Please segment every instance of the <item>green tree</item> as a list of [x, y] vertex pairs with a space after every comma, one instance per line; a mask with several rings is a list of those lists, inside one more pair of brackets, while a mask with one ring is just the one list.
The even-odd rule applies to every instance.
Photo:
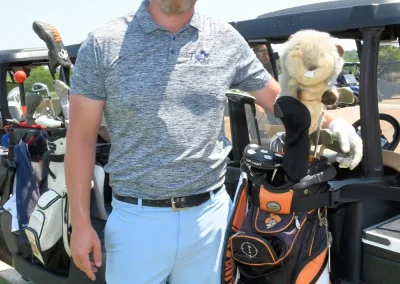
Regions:
[[345, 51], [344, 56], [344, 61], [347, 62], [359, 62], [359, 59], [358, 54], [356, 50], [352, 50], [350, 51]]
[[392, 45], [382, 45], [384, 46], [380, 46], [379, 55], [379, 61], [380, 63], [384, 62], [393, 61], [400, 61], [400, 48]]
[[[46, 85], [49, 89], [49, 90], [52, 94], [53, 97], [55, 90], [54, 91], [53, 79], [49, 70], [43, 66], [40, 66], [35, 68], [30, 71], [30, 75], [27, 79], [24, 84], [25, 92], [28, 93], [32, 91], [32, 85], [35, 83], [41, 83]], [[58, 71], [56, 74], [56, 78], [58, 79]]]

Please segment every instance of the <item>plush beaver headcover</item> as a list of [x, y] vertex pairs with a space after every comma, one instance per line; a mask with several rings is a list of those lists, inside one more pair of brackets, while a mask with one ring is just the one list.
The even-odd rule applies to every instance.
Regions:
[[[314, 30], [301, 30], [290, 37], [288, 41], [284, 45], [284, 50], [280, 57], [281, 59], [282, 77], [290, 77], [298, 82], [298, 84], [305, 86], [312, 86], [323, 82], [328, 83], [336, 79], [340, 73], [344, 63], [343, 59], [344, 51], [343, 47], [335, 42], [333, 38], [327, 33]], [[282, 78], [282, 82], [288, 82], [290, 78]], [[283, 89], [286, 84], [282, 84]]]

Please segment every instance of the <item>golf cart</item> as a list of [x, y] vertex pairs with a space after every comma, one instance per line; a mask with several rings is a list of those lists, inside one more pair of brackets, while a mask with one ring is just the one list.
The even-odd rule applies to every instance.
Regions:
[[360, 69], [360, 63], [358, 62], [345, 62], [343, 66], [343, 71], [346, 71], [347, 74], [353, 74], [358, 82], [359, 81]]
[[[314, 29], [327, 32], [342, 40], [355, 40], [360, 59], [360, 76], [359, 83], [360, 89], [359, 106], [352, 106], [328, 111], [336, 116], [343, 117], [358, 130], [363, 142], [363, 159], [359, 166], [352, 170], [340, 168], [334, 159], [330, 161], [336, 168], [337, 176], [329, 182], [332, 192], [340, 194], [340, 200], [328, 206], [329, 229], [332, 234], [333, 242], [330, 248], [330, 276], [332, 283], [398, 283], [400, 267], [400, 251], [395, 248], [400, 241], [399, 203], [400, 199], [400, 158], [398, 145], [399, 141], [399, 101], [384, 102], [378, 106], [377, 87], [377, 68], [380, 43], [390, 42], [399, 49], [400, 37], [400, 20], [399, 16], [400, 1], [388, 0], [345, 0], [320, 3], [291, 8], [262, 15], [255, 19], [231, 23], [249, 43], [266, 42], [271, 57], [292, 34], [301, 29]], [[240, 159], [249, 142], [244, 136], [233, 137], [233, 141], [238, 149], [234, 154], [234, 159]], [[243, 105], [238, 101], [229, 103], [232, 114], [243, 112]], [[229, 273], [225, 270], [225, 284], [233, 278], [228, 277], [233, 269], [228, 254], [225, 260], [230, 263]], [[275, 79], [279, 80], [277, 62], [271, 59]], [[394, 137], [388, 145], [382, 134], [387, 137]], [[256, 137], [251, 137], [253, 143], [257, 143]], [[385, 132], [389, 128], [393, 128], [391, 133]], [[391, 127], [384, 126], [387, 121]], [[269, 147], [268, 142], [262, 146]]]
[[[376, 74], [373, 70], [376, 63], [373, 59], [376, 55], [379, 39], [397, 39], [398, 35], [392, 33], [394, 25], [400, 23], [396, 15], [391, 19], [391, 11], [399, 11], [400, 3], [364, 5], [353, 8], [359, 2], [339, 1], [335, 5], [331, 4], [303, 6], [301, 11], [279, 11], [274, 15], [265, 15], [254, 20], [232, 23], [249, 43], [254, 40], [267, 40], [270, 54], [274, 54], [274, 45], [284, 42], [291, 34], [300, 29], [312, 27], [330, 32], [341, 38], [350, 38], [363, 39], [363, 44], [360, 89], [364, 95], [359, 105], [331, 111], [348, 111], [353, 114], [360, 113], [362, 120], [355, 117], [347, 118], [350, 123], [359, 122], [362, 130], [361, 134], [364, 142], [364, 155], [362, 163], [355, 170], [341, 169], [334, 163], [338, 174], [330, 183], [337, 190], [346, 188], [358, 192], [365, 190], [368, 199], [359, 200], [355, 199], [350, 203], [338, 204], [334, 203], [329, 213], [329, 221], [334, 241], [331, 249], [332, 263], [332, 283], [342, 283], [346, 281], [352, 283], [395, 283], [388, 280], [378, 281], [372, 279], [374, 270], [370, 266], [379, 267], [380, 271], [391, 269], [396, 272], [397, 263], [387, 261], [382, 266], [379, 257], [369, 257], [368, 249], [374, 248], [362, 244], [363, 229], [400, 214], [399, 200], [399, 155], [394, 152], [399, 142], [398, 125], [394, 125], [395, 132], [393, 140], [383, 143], [389, 150], [382, 150], [378, 105], [376, 97]], [[7, 208], [3, 208], [0, 218], [4, 241], [0, 244], [5, 244], [11, 253], [13, 266], [25, 278], [39, 284], [54, 283], [92, 283], [67, 257], [62, 272], [56, 267], [58, 263], [51, 263], [47, 267], [34, 256], [27, 246], [20, 246], [18, 235], [18, 231], [11, 232], [12, 223], [8, 215]], [[240, 176], [240, 164], [245, 148], [252, 142], [263, 144], [262, 140], [249, 134], [249, 123], [256, 123], [246, 110], [246, 105], [255, 103], [249, 95], [245, 100], [227, 94], [229, 99], [225, 124], [225, 133], [232, 141], [232, 151], [229, 156], [230, 161], [228, 165], [225, 184], [232, 198], [235, 193]], [[11, 61], [2, 60], [0, 55], [0, 105], [4, 126], [10, 126], [12, 117], [8, 109], [7, 92], [2, 83], [6, 81], [10, 63], [21, 67], [30, 65], [34, 62], [40, 62], [44, 65], [52, 65], [47, 52], [43, 51], [41, 56], [30, 61], [29, 55], [19, 62], [20, 56], [13, 56]], [[101, 239], [106, 219], [96, 213], [97, 208], [92, 208], [92, 222]], [[110, 213], [109, 198], [111, 190], [105, 177], [103, 196], [107, 215]], [[99, 146], [96, 165], [105, 165], [107, 158], [107, 147]], [[69, 79], [69, 69], [61, 63], [59, 78], [68, 85]], [[78, 50], [73, 46], [66, 47], [72, 64]], [[94, 283], [104, 283], [104, 262]], [[30, 127], [18, 127], [19, 137], [32, 132]], [[364, 28], [383, 24], [386, 28], [381, 34], [373, 29]], [[278, 81], [276, 61], [272, 60], [274, 76]], [[387, 200], [372, 198], [367, 193], [375, 193], [379, 190], [379, 197]], [[358, 19], [361, 13], [360, 21], [368, 18], [368, 23], [354, 22], [353, 17]], [[96, 200], [98, 192], [95, 185], [92, 198]], [[385, 273], [380, 280], [397, 274]], [[320, 19], [336, 19], [328, 24]], [[334, 17], [326, 17], [326, 12], [335, 13]], [[39, 133], [46, 133], [50, 129], [40, 129]], [[60, 242], [60, 254], [65, 245]], [[381, 129], [387, 138], [391, 136], [385, 133], [386, 129]], [[50, 41], [50, 52], [55, 50]], [[50, 128], [56, 135], [61, 135], [56, 131]], [[335, 34], [338, 29], [344, 31]], [[106, 256], [103, 249], [103, 261]], [[379, 20], [373, 15], [380, 15]], [[252, 114], [255, 108], [251, 105]], [[398, 121], [394, 118], [393, 125]], [[53, 133], [48, 133], [51, 139]], [[340, 113], [334, 115], [345, 116]], [[385, 260], [387, 254], [383, 252]], [[254, 129], [260, 129], [255, 125]]]

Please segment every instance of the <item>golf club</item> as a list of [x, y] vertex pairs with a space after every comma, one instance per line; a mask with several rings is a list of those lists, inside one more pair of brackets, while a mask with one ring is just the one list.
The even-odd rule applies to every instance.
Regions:
[[261, 141], [259, 132], [258, 123], [256, 117], [256, 113], [255, 104], [256, 98], [253, 96], [249, 95], [249, 94], [234, 90], [229, 90], [226, 94], [227, 98], [232, 101], [242, 104], [248, 104], [252, 107], [251, 108], [253, 114], [256, 131], [259, 146], [260, 145], [261, 147]]
[[49, 100], [52, 112], [52, 115], [55, 116], [55, 113], [51, 97], [50, 92], [48, 88], [45, 84], [39, 83], [34, 83], [32, 87], [32, 91], [36, 92], [45, 91], [46, 93], [46, 98]]

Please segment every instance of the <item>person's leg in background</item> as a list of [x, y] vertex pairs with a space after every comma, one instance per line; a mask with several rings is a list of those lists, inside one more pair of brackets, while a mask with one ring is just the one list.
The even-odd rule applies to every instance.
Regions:
[[185, 210], [179, 212], [179, 244], [174, 267], [169, 279], [169, 284], [220, 284], [223, 253], [223, 244], [228, 222], [228, 217], [232, 202], [224, 186], [220, 191], [213, 195], [210, 200], [202, 205]]

